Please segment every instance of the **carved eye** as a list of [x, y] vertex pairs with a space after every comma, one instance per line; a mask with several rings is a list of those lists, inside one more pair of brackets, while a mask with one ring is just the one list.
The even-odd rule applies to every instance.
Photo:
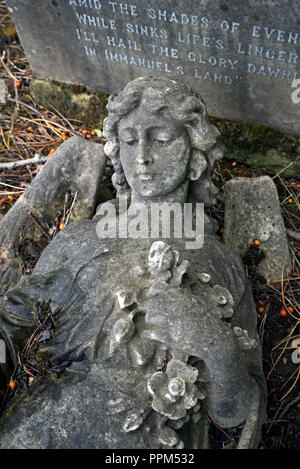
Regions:
[[153, 139], [153, 142], [161, 146], [167, 145], [169, 141], [170, 140], [163, 140], [157, 139]]
[[136, 140], [132, 140], [127, 142], [126, 142], [128, 146], [134, 146], [135, 145], [137, 141]]

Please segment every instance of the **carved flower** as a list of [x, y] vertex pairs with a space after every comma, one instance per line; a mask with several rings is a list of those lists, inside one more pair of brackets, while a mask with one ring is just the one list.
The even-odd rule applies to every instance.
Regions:
[[172, 359], [168, 364], [166, 372], [157, 372], [152, 375], [148, 382], [148, 390], [153, 397], [152, 404], [152, 408], [157, 412], [167, 417], [172, 420], [177, 420], [183, 418], [186, 414], [186, 410], [194, 407], [197, 403], [198, 399], [203, 399], [204, 395], [200, 393], [196, 385], [194, 384], [198, 376], [198, 370], [177, 359]]
[[214, 299], [217, 306], [216, 312], [221, 319], [228, 319], [233, 315], [234, 311], [234, 301], [233, 297], [227, 288], [217, 284], [213, 286], [211, 284], [211, 275], [207, 272], [203, 272], [198, 275], [199, 280], [203, 283], [211, 286]]
[[225, 288], [219, 285], [215, 285], [213, 288], [213, 292], [217, 303], [219, 307], [219, 309], [220, 319], [225, 318], [225, 319], [229, 318], [233, 315], [234, 311], [234, 301], [232, 296], [228, 289]]

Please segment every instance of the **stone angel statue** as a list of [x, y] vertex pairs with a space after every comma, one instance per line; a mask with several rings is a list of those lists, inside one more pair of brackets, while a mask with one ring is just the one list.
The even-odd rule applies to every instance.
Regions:
[[[177, 79], [142, 77], [131, 82], [118, 95], [110, 97], [104, 127], [105, 144], [104, 151], [114, 166], [113, 182], [117, 190], [117, 198], [99, 206], [92, 219], [82, 219], [72, 222], [51, 241], [42, 253], [32, 273], [16, 279], [0, 296], [0, 338], [6, 342], [8, 361], [2, 368], [3, 391], [28, 340], [40, 332], [46, 312], [53, 322], [50, 336], [37, 339], [34, 360], [64, 368], [60, 374], [44, 373], [18, 394], [4, 410], [0, 420], [0, 448], [208, 448], [208, 419], [222, 428], [241, 427], [238, 448], [256, 448], [265, 416], [266, 390], [261, 358], [261, 349], [256, 328], [256, 312], [249, 284], [241, 260], [217, 239], [214, 222], [205, 214], [203, 243], [196, 249], [187, 249], [185, 237], [159, 235], [154, 238], [143, 228], [143, 236], [138, 236], [140, 227], [136, 226], [134, 237], [129, 237], [127, 228], [134, 223], [142, 206], [145, 212], [156, 204], [181, 207], [188, 203], [199, 204], [209, 207], [216, 203], [217, 190], [209, 177], [215, 162], [223, 156], [217, 128], [210, 124], [203, 101], [193, 90]], [[99, 222], [109, 224], [117, 218], [117, 235], [99, 236]], [[129, 203], [121, 210], [116, 206], [123, 196]], [[41, 171], [47, 176], [47, 164]]]

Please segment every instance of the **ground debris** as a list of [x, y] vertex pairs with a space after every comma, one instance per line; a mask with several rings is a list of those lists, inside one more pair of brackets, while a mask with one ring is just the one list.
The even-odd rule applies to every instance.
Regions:
[[56, 363], [51, 356], [40, 353], [40, 344], [43, 344], [53, 337], [56, 325], [55, 322], [55, 312], [52, 312], [51, 305], [51, 301], [42, 301], [35, 304], [36, 311], [40, 324], [29, 339], [23, 350], [18, 352], [17, 357], [18, 361], [8, 383], [7, 390], [3, 400], [0, 406], [0, 415], [14, 400], [23, 390], [27, 390], [29, 386], [43, 377], [51, 374], [57, 377], [70, 365], [70, 361], [64, 361], [60, 363]]

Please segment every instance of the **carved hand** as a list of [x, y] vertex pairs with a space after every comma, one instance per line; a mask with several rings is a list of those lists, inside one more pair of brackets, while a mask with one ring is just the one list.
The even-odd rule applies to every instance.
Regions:
[[239, 347], [237, 339], [229, 324], [223, 321], [213, 309], [214, 305], [209, 296], [197, 299], [182, 290], [170, 287], [168, 290], [148, 300], [145, 306], [145, 321], [148, 328], [144, 333], [148, 338], [166, 343], [170, 347], [200, 358], [205, 362], [210, 378], [208, 385], [208, 391], [207, 404], [211, 418], [219, 425], [223, 427], [232, 427], [240, 424], [246, 419], [256, 386], [248, 372], [244, 356]]

